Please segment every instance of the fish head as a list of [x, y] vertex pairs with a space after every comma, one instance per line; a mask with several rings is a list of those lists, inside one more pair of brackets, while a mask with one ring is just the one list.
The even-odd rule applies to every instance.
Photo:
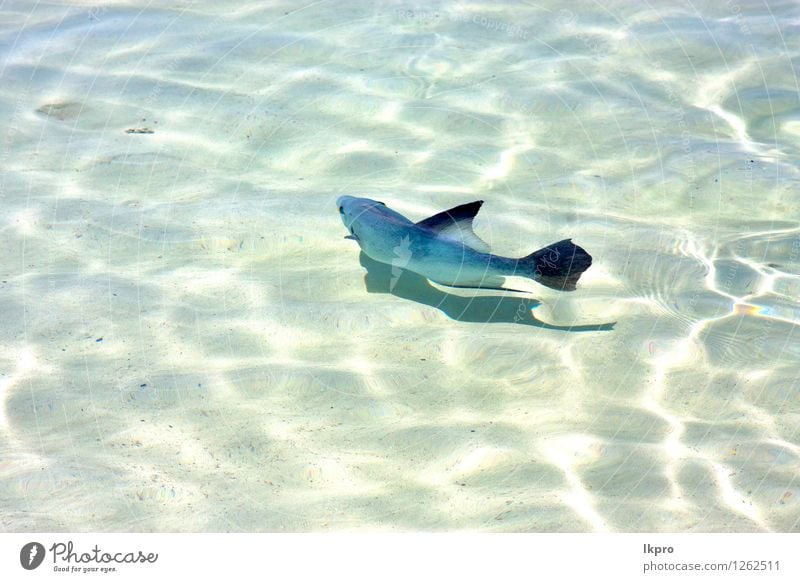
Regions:
[[344, 195], [337, 198], [336, 203], [339, 211], [340, 217], [346, 227], [350, 229], [353, 221], [354, 209], [357, 204], [359, 199], [351, 196]]
[[338, 207], [341, 218], [344, 224], [353, 235], [354, 225], [364, 213], [376, 206], [385, 206], [384, 203], [370, 199], [345, 195], [337, 198], [336, 203]]

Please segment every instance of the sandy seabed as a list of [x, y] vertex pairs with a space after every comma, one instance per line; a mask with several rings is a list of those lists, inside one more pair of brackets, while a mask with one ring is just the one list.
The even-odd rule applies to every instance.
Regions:
[[[0, 203], [0, 531], [266, 531], [407, 530], [744, 532], [800, 530], [800, 304], [800, 113], [796, 69], [800, 7], [790, 1], [733, 8], [721, 2], [581, 3], [540, 2], [538, 7], [499, 3], [271, 3], [165, 2], [10, 2], [0, 18], [1, 74]], [[498, 255], [517, 256], [570, 236], [595, 257], [577, 292], [562, 297], [533, 286], [533, 295], [452, 293], [404, 274], [389, 287], [379, 267], [366, 271], [335, 210], [341, 194], [375, 198], [416, 220], [470, 200], [486, 200], [475, 227]]]

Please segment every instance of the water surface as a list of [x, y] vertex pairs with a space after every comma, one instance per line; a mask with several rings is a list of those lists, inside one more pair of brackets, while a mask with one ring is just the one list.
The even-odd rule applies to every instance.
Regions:
[[[798, 382], [800, 306], [800, 112], [796, 69], [800, 8], [793, 2], [569, 2], [341, 3], [79, 2], [7, 2], [0, 18], [1, 199], [0, 228], [0, 529], [7, 531], [307, 531], [352, 530], [621, 531], [798, 531], [800, 527], [800, 401]], [[475, 227], [498, 255], [519, 256], [569, 236], [593, 255], [594, 264], [567, 300], [553, 294], [457, 296], [404, 276], [390, 289], [380, 268], [367, 272], [335, 209], [341, 194], [374, 197], [416, 220], [470, 200], [486, 200]]]

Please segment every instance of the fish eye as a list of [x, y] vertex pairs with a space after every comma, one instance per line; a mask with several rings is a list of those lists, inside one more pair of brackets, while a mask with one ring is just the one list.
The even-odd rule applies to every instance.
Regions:
[[339, 206], [339, 213], [342, 214], [344, 213], [343, 208], [343, 206]]

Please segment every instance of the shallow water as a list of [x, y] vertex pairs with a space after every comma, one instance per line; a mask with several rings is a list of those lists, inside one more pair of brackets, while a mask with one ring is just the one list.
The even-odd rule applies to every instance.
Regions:
[[[793, 2], [598, 3], [399, 3], [221, 4], [214, 2], [70, 2], [4, 2], [2, 16], [0, 231], [0, 490], [2, 531], [195, 531], [454, 530], [529, 531], [800, 531], [800, 303], [800, 112], [796, 71], [800, 8]], [[500, 255], [517, 256], [570, 236], [595, 257], [577, 292], [561, 297], [536, 287], [534, 295], [454, 294], [403, 274], [393, 286], [379, 266], [367, 273], [336, 212], [335, 199], [343, 193], [376, 198], [416, 220], [472, 199], [486, 200], [475, 227]]]

